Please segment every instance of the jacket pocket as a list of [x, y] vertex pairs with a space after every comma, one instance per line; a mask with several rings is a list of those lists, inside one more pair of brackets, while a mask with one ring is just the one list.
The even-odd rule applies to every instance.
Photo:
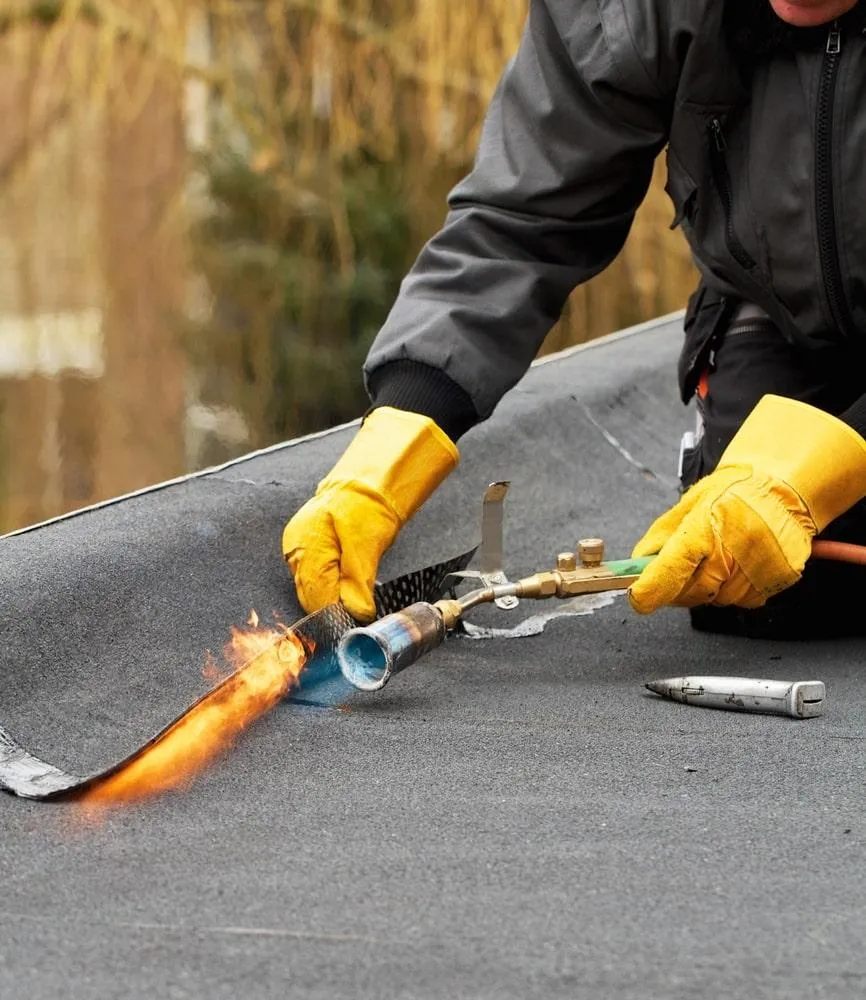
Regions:
[[727, 160], [727, 144], [721, 120], [717, 117], [712, 117], [707, 126], [711, 172], [715, 186], [722, 204], [724, 216], [724, 237], [727, 250], [740, 266], [747, 270], [755, 268], [757, 263], [744, 247], [736, 234], [733, 221], [734, 192]]
[[674, 216], [670, 226], [671, 231], [684, 223], [692, 223], [697, 209], [697, 186], [682, 166], [670, 146], [667, 152], [667, 177], [665, 189], [674, 207]]
[[713, 351], [721, 340], [730, 324], [738, 299], [720, 295], [702, 283], [689, 299], [684, 321], [684, 342], [678, 364], [678, 383], [682, 401], [687, 404], [694, 394], [701, 376], [707, 366]]

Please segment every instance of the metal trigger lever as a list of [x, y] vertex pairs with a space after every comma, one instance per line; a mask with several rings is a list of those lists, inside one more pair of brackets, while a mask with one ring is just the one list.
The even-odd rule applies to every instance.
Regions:
[[[489, 485], [484, 494], [482, 510], [480, 556], [480, 570], [467, 570], [450, 574], [449, 578], [452, 582], [468, 579], [481, 581], [484, 586], [501, 586], [509, 583], [503, 568], [503, 503], [510, 486], [510, 481], [497, 481]], [[495, 599], [496, 606], [503, 610], [512, 610], [519, 606], [519, 598], [512, 596], [508, 596]]]
[[[485, 586], [503, 585], [509, 583], [503, 568], [503, 503], [510, 486], [510, 481], [499, 481], [489, 485], [484, 496], [482, 511], [482, 529], [480, 577]], [[513, 610], [519, 605], [519, 598], [512, 596], [496, 598], [495, 605], [504, 610]]]

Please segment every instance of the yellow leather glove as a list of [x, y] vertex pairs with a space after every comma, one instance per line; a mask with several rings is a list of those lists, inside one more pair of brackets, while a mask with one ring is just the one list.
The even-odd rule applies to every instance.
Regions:
[[800, 579], [816, 533], [866, 495], [866, 442], [850, 427], [829, 414], [797, 401], [767, 394], [761, 399], [722, 455], [717, 469], [687, 491], [677, 505], [659, 518], [633, 549], [635, 558], [659, 553], [628, 592], [635, 611], [646, 615], [664, 605], [693, 606], [706, 603], [754, 608]]
[[282, 542], [284, 555], [295, 580], [299, 601], [308, 613], [340, 600], [357, 620], [368, 621], [375, 617], [373, 590], [380, 557], [394, 541], [400, 529], [457, 465], [459, 457], [456, 447], [431, 419], [412, 412], [383, 407], [375, 409], [366, 419], [333, 470], [319, 483], [315, 496], [300, 509], [285, 527]]

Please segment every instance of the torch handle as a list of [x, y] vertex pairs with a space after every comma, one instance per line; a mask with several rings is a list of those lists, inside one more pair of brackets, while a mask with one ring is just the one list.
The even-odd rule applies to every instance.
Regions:
[[655, 559], [655, 555], [633, 559], [605, 561], [604, 566], [616, 576], [625, 576], [638, 575]]

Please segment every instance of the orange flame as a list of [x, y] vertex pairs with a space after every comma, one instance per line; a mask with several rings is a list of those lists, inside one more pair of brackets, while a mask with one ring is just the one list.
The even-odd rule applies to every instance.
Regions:
[[231, 671], [226, 669], [218, 663], [212, 652], [209, 649], [206, 654], [205, 661], [201, 671], [203, 679], [215, 685], [223, 681], [230, 675]]
[[[188, 787], [199, 773], [220, 754], [232, 746], [242, 731], [276, 705], [297, 682], [308, 657], [308, 651], [298, 637], [286, 628], [257, 627], [258, 617], [253, 611], [250, 620], [251, 630], [232, 628], [232, 636], [223, 653], [235, 672], [176, 723], [146, 751], [119, 771], [88, 789], [80, 799], [89, 807], [146, 799], [173, 789]], [[213, 658], [209, 657], [205, 670], [214, 670]]]

